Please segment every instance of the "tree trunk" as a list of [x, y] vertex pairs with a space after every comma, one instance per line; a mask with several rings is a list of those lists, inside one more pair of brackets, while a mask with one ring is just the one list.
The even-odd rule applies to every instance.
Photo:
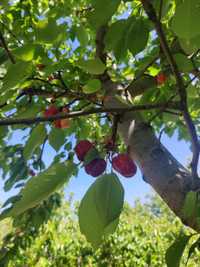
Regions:
[[[185, 225], [189, 226], [198, 232], [200, 229], [196, 217], [192, 218], [185, 218], [182, 211], [186, 194], [191, 190], [192, 180], [191, 173], [178, 162], [171, 154], [160, 142], [154, 133], [152, 127], [148, 125], [142, 120], [140, 115], [133, 112], [129, 112], [122, 117], [118, 128], [120, 134], [123, 138], [130, 152], [130, 154], [133, 159], [138, 165], [145, 178], [145, 181], [150, 184], [166, 203], [169, 207], [182, 221]], [[112, 98], [105, 105], [108, 107], [121, 107], [125, 105]]]

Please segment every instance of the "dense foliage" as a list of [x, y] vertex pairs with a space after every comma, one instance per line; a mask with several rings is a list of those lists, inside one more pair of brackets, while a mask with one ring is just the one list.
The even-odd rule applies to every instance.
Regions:
[[[37, 237], [33, 234], [33, 226], [29, 225], [26, 229], [21, 230], [21, 237], [20, 242], [15, 249], [15, 253], [8, 253], [1, 257], [0, 262], [1, 266], [17, 267], [28, 266], [44, 267], [85, 266], [133, 266], [144, 267], [149, 266], [156, 267], [165, 266], [165, 252], [168, 247], [181, 232], [190, 233], [180, 222], [159, 199], [155, 198], [143, 205], [137, 200], [133, 209], [127, 203], [120, 219], [119, 227], [115, 233], [101, 245], [97, 252], [87, 243], [85, 239], [80, 233], [77, 221], [77, 217], [71, 202], [64, 202], [54, 213], [53, 217], [41, 227]], [[199, 253], [196, 251], [188, 263], [188, 267], [195, 267], [199, 266], [198, 261]], [[5, 248], [12, 251], [12, 247], [15, 243], [16, 239], [10, 238]], [[187, 259], [188, 249], [186, 249], [181, 266], [184, 266]], [[7, 258], [9, 265], [4, 265]], [[16, 230], [11, 235], [15, 237]]]
[[[200, 8], [199, 0], [77, 0], [43, 0], [39, 1], [29, 0], [1, 1], [0, 10], [0, 167], [4, 181], [4, 191], [16, 189], [18, 193], [5, 202], [0, 216], [1, 220], [11, 216], [15, 221], [23, 215], [31, 222], [27, 210], [35, 207], [36, 218], [41, 213], [40, 205], [74, 176], [78, 175], [79, 169], [84, 168], [86, 173], [96, 178], [81, 202], [78, 211], [80, 229], [90, 243], [96, 248], [100, 245], [103, 239], [116, 230], [124, 203], [124, 190], [117, 175], [118, 172], [127, 178], [133, 177], [137, 170], [136, 162], [145, 175], [144, 179], [152, 184], [169, 205], [182, 220], [196, 230], [200, 230], [199, 203], [199, 192], [200, 184], [198, 174], [200, 120], [199, 84], [200, 72], [200, 30], [199, 26]], [[156, 138], [147, 146], [148, 140], [139, 140], [134, 149], [132, 134], [140, 129], [139, 125], [153, 132], [148, 137], [154, 137], [153, 133], [165, 133], [171, 137], [176, 130], [180, 139], [190, 141], [192, 154], [189, 169], [184, 169], [169, 155]], [[190, 236], [182, 235], [166, 256], [166, 264], [179, 266], [179, 260], [185, 245], [190, 240]], [[43, 156], [50, 146], [56, 152], [48, 157], [48, 164]], [[91, 144], [90, 149], [83, 147], [79, 150], [77, 146], [82, 142]], [[154, 154], [159, 157], [159, 161], [153, 160]], [[145, 153], [145, 147], [150, 147], [149, 153]], [[126, 134], [122, 135], [124, 127]], [[126, 248], [132, 245], [130, 241]]]

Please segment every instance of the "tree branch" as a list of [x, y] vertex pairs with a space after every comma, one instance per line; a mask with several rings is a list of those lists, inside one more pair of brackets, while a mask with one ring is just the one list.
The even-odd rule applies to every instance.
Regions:
[[[103, 25], [97, 30], [96, 35], [95, 44], [96, 42], [96, 57], [100, 58], [100, 59], [106, 66], [107, 54], [105, 52], [105, 47], [104, 40], [107, 30], [108, 26], [107, 25]], [[109, 81], [111, 80], [109, 75], [108, 74], [106, 69], [105, 72], [103, 74], [99, 75], [98, 76], [103, 83], [105, 83], [105, 81]]]
[[185, 122], [188, 129], [188, 131], [191, 137], [193, 156], [191, 164], [192, 172], [194, 179], [194, 188], [195, 186], [195, 179], [199, 177], [198, 176], [197, 169], [200, 151], [200, 146], [195, 126], [189, 113], [188, 107], [187, 104], [187, 94], [185, 86], [182, 77], [175, 60], [171, 52], [166, 38], [161, 23], [157, 17], [155, 10], [153, 6], [150, 2], [149, 0], [142, 0], [142, 3], [145, 10], [150, 20], [154, 23], [155, 27], [156, 30], [160, 40], [161, 46], [166, 57], [170, 65], [172, 71], [175, 77], [179, 94], [181, 101], [181, 106]]
[[131, 107], [123, 108], [93, 108], [89, 110], [86, 111], [82, 110], [69, 113], [63, 113], [52, 116], [46, 117], [42, 117], [22, 118], [18, 118], [4, 119], [0, 120], [0, 126], [13, 125], [20, 124], [24, 124], [28, 125], [36, 123], [45, 122], [51, 122], [60, 119], [70, 118], [74, 118], [82, 116], [86, 116], [88, 115], [106, 113], [123, 114], [128, 112], [148, 110], [155, 109], [171, 108], [175, 110], [179, 110], [178, 106], [179, 106], [177, 102], [172, 102], [174, 103], [159, 103], [155, 104], [139, 105]]
[[9, 49], [7, 46], [6, 42], [2, 33], [1, 32], [0, 30], [0, 39], [2, 47], [4, 48], [11, 62], [14, 64], [16, 63], [14, 58]]

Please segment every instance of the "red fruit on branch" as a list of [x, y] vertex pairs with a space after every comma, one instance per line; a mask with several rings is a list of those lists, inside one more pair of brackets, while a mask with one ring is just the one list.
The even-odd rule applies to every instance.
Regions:
[[[53, 125], [57, 128], [69, 128], [70, 126], [70, 122], [68, 118], [64, 119], [59, 119], [53, 122]], [[44, 116], [47, 117], [52, 116], [57, 114], [61, 112], [60, 111], [56, 106], [52, 105], [51, 106], [50, 105], [46, 111], [45, 109]], [[63, 107], [62, 112], [67, 113], [69, 112], [69, 109], [68, 108], [64, 108]]]
[[61, 127], [59, 128], [70, 128], [70, 123], [69, 119], [63, 119], [59, 121], [61, 122], [60, 123]]
[[71, 112], [70, 111], [68, 107], [63, 107], [62, 110], [62, 112], [67, 113]]
[[77, 156], [80, 161], [83, 161], [85, 156], [90, 149], [94, 147], [92, 143], [90, 141], [86, 140], [83, 140], [81, 141], [77, 144], [75, 148], [75, 152]]
[[159, 73], [156, 77], [157, 84], [160, 85], [164, 84], [166, 82], [167, 78], [167, 76], [163, 73]]
[[[46, 117], [53, 116], [59, 113], [60, 112], [58, 108], [54, 105], [50, 105], [52, 106], [49, 106], [47, 110], [45, 110], [44, 115]], [[54, 121], [53, 120], [53, 124], [55, 128], [64, 128], [64, 126], [61, 119], [59, 119]]]
[[60, 118], [59, 120], [55, 120], [53, 123], [54, 127], [57, 128], [62, 128], [62, 124]]
[[43, 64], [37, 64], [36, 66], [40, 72], [41, 71], [45, 68], [45, 65]]
[[137, 168], [134, 162], [129, 156], [128, 154], [119, 154], [113, 158], [112, 161], [112, 165], [115, 170], [125, 177], [131, 177], [135, 175], [137, 170]]
[[[67, 117], [66, 119], [61, 119], [60, 122], [61, 128], [69, 128], [70, 126], [70, 121]], [[65, 113], [69, 113], [69, 111], [70, 111], [68, 107], [64, 107], [63, 109], [62, 107], [62, 112]]]
[[48, 77], [48, 81], [51, 81], [56, 80], [56, 77], [53, 75], [51, 75]]
[[44, 116], [47, 117], [52, 116], [57, 114], [58, 112], [59, 114], [59, 109], [54, 105], [49, 106], [46, 110], [45, 109]]
[[93, 160], [85, 166], [85, 169], [86, 173], [94, 177], [98, 177], [100, 175], [105, 171], [106, 167], [106, 161], [104, 159], [98, 158]]

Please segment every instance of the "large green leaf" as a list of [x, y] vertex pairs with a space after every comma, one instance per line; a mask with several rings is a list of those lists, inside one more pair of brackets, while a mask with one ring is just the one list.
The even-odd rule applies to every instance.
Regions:
[[181, 258], [183, 254], [185, 248], [191, 236], [192, 235], [188, 236], [184, 234], [181, 234], [167, 250], [165, 258], [166, 260], [167, 267], [179, 267], [180, 265]]
[[79, 66], [84, 70], [90, 73], [91, 74], [97, 74], [95, 75], [101, 74], [105, 71], [106, 67], [103, 63], [99, 58], [95, 58], [97, 59], [83, 60], [79, 61]]
[[128, 25], [127, 20], [123, 19], [124, 20], [120, 20], [112, 24], [111, 25], [108, 29], [105, 39], [106, 49], [110, 51], [113, 51], [116, 58], [119, 59], [123, 58], [127, 50], [125, 40], [127, 25]]
[[10, 171], [10, 176], [6, 181], [4, 185], [4, 189], [5, 191], [9, 191], [12, 187], [17, 181], [25, 179], [27, 176], [27, 168], [23, 159], [24, 158], [22, 158], [18, 160], [15, 165], [14, 164]]
[[84, 27], [81, 25], [80, 26], [76, 28], [76, 34], [79, 41], [81, 45], [86, 46], [88, 43], [89, 39], [88, 34]]
[[108, 21], [116, 11], [121, 1], [122, 0], [92, 0], [92, 4], [94, 9], [90, 14], [89, 16], [89, 20], [92, 26], [97, 28], [102, 25], [106, 24]]
[[197, 205], [198, 197], [197, 192], [189, 191], [191, 192], [188, 192], [185, 198], [184, 204], [182, 210], [183, 215], [185, 218], [189, 218], [196, 215], [197, 213], [198, 215]]
[[180, 44], [183, 49], [187, 54], [191, 54], [197, 51], [200, 47], [200, 34], [198, 35], [193, 38], [189, 39], [183, 39], [181, 38], [180, 40]]
[[184, 55], [180, 53], [176, 54], [175, 53], [174, 57], [178, 66], [180, 71], [184, 72], [188, 72], [192, 71], [194, 67], [191, 61]]
[[5, 91], [9, 89], [11, 89], [15, 87], [19, 84], [21, 83], [31, 74], [32, 70], [32, 64], [29, 62], [20, 61], [15, 64], [10, 64], [8, 68], [7, 72], [3, 80], [3, 85], [1, 89], [1, 91]]
[[134, 56], [143, 50], [144, 50], [147, 44], [149, 36], [149, 30], [145, 21], [142, 19], [135, 20], [134, 16], [133, 19], [130, 20], [129, 25], [129, 29], [127, 33], [127, 47], [131, 52]]
[[40, 21], [35, 25], [36, 27], [35, 31], [37, 40], [39, 43], [52, 44], [55, 42], [59, 42], [60, 41], [64, 38], [65, 34], [65, 32], [63, 28], [61, 26], [57, 25], [56, 20], [52, 18], [48, 19], [45, 19]]
[[91, 94], [95, 93], [101, 89], [101, 84], [100, 80], [96, 79], [91, 79], [93, 80], [89, 80], [86, 85], [83, 86], [83, 92], [87, 94]]
[[92, 243], [93, 246], [97, 247], [101, 242], [103, 236], [113, 233], [117, 227], [118, 219], [122, 210], [123, 206], [124, 198], [124, 191], [122, 186], [118, 178], [115, 174], [106, 174], [97, 179], [92, 185], [86, 193], [84, 197], [81, 202], [78, 213], [79, 219], [79, 223], [81, 231], [86, 237], [88, 241]]
[[200, 31], [199, 22], [200, 15], [199, 0], [185, 0], [181, 4], [177, 6], [175, 15], [172, 22], [172, 28], [177, 35], [181, 38], [190, 39], [198, 35], [200, 35]]
[[30, 159], [30, 158], [34, 152], [36, 148], [40, 146], [43, 143], [47, 133], [46, 134], [46, 129], [44, 125], [45, 124], [41, 124], [37, 126], [36, 126], [31, 133], [30, 136], [25, 145], [23, 153], [26, 160]]
[[27, 44], [22, 47], [18, 48], [13, 51], [13, 53], [17, 59], [19, 59], [23, 61], [29, 61], [33, 60], [35, 51], [35, 45], [31, 44]]
[[66, 163], [57, 163], [52, 165], [45, 171], [37, 176], [31, 178], [24, 187], [19, 194], [22, 197], [14, 203], [12, 207], [4, 211], [0, 216], [0, 220], [4, 219], [4, 218], [12, 216], [14, 217], [33, 207], [37, 205], [42, 201], [49, 197], [52, 193], [59, 189], [63, 184], [67, 182], [73, 174], [75, 169], [75, 164], [70, 161]]
[[48, 138], [49, 140], [50, 145], [57, 151], [59, 150], [64, 143], [65, 141], [65, 134], [63, 130], [62, 129], [52, 128]]

